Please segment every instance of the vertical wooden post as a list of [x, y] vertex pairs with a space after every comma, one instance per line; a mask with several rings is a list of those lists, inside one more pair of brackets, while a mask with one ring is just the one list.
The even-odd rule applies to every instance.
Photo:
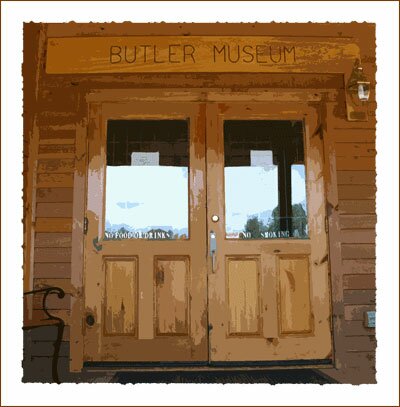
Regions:
[[337, 181], [335, 146], [334, 137], [328, 119], [334, 115], [334, 103], [325, 103], [325, 113], [321, 119], [326, 130], [323, 135], [324, 137], [325, 161], [326, 192], [327, 204], [329, 251], [330, 255], [331, 297], [333, 338], [334, 350], [334, 362], [337, 369], [341, 368], [345, 357], [344, 353], [345, 349], [343, 342], [344, 338], [343, 332], [344, 326], [343, 278], [341, 267], [341, 256], [339, 219]]
[[[36, 185], [36, 176], [37, 160], [39, 140], [39, 130], [36, 122], [39, 87], [46, 34], [44, 24], [24, 24], [24, 61], [23, 65], [24, 87], [24, 187], [23, 196], [24, 220], [23, 287], [24, 291], [31, 291], [33, 287], [34, 242], [35, 234]], [[33, 307], [29, 307], [27, 311], [31, 312]]]
[[73, 288], [73, 294], [71, 298], [70, 346], [70, 371], [81, 371], [83, 364], [83, 299], [83, 278], [84, 256], [84, 231], [83, 231], [85, 203], [86, 187], [87, 147], [87, 121], [85, 117], [76, 127], [76, 149], [74, 179], [73, 206], [72, 245], [71, 272], [71, 285]]

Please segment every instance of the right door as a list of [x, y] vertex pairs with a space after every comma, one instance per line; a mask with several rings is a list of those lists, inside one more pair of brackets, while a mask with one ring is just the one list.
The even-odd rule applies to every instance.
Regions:
[[332, 358], [328, 248], [325, 211], [323, 145], [318, 128], [318, 116], [314, 108], [272, 104], [208, 104], [207, 119], [207, 212], [209, 263], [209, 300], [210, 362], [255, 361], [318, 361]]

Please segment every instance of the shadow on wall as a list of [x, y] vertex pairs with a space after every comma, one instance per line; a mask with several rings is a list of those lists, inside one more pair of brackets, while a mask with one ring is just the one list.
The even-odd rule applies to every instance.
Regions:
[[[281, 383], [320, 384], [337, 383], [333, 380], [320, 375], [317, 370], [307, 369], [270, 370], [236, 371], [218, 371], [206, 372], [202, 371], [174, 372], [104, 372], [84, 371], [80, 373], [72, 373], [68, 372], [69, 360], [69, 342], [62, 342], [58, 364], [60, 382], [119, 383], [123, 384], [150, 383], [261, 383], [277, 384]], [[56, 327], [43, 327], [36, 330], [24, 332], [24, 353], [23, 366], [24, 374], [22, 382], [33, 382], [48, 383], [52, 382], [52, 357], [54, 338], [57, 333]]]

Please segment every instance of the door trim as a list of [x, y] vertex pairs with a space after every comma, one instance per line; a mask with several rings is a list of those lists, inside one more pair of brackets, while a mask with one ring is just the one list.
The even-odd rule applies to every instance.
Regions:
[[81, 372], [83, 364], [83, 346], [84, 342], [83, 329], [84, 307], [84, 288], [83, 283], [84, 261], [84, 217], [86, 202], [87, 184], [87, 143], [88, 123], [86, 118], [76, 125], [75, 160], [74, 180], [73, 189], [73, 215], [72, 238], [71, 261], [71, 300], [70, 323], [70, 372]]
[[282, 88], [256, 88], [255, 90], [239, 91], [225, 90], [222, 88], [191, 88], [188, 90], [182, 90], [182, 88], [173, 88], [166, 90], [163, 88], [157, 88], [153, 89], [95, 89], [86, 94], [85, 99], [87, 103], [121, 102], [136, 101], [161, 102], [169, 101], [174, 102], [200, 102], [204, 103], [211, 102], [239, 102], [243, 103], [260, 102], [275, 102], [298, 103], [328, 101], [336, 101], [339, 93], [337, 89], [329, 89], [322, 91], [319, 89], [305, 89], [297, 90]]

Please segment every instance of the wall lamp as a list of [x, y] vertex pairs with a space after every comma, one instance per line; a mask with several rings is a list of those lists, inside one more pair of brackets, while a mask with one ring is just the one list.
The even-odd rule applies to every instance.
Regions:
[[362, 102], [367, 102], [369, 98], [370, 94], [370, 82], [364, 73], [361, 65], [360, 60], [357, 59], [354, 66], [351, 74], [348, 81], [347, 85], [347, 89], [353, 100], [354, 101], [358, 96], [358, 100]]

